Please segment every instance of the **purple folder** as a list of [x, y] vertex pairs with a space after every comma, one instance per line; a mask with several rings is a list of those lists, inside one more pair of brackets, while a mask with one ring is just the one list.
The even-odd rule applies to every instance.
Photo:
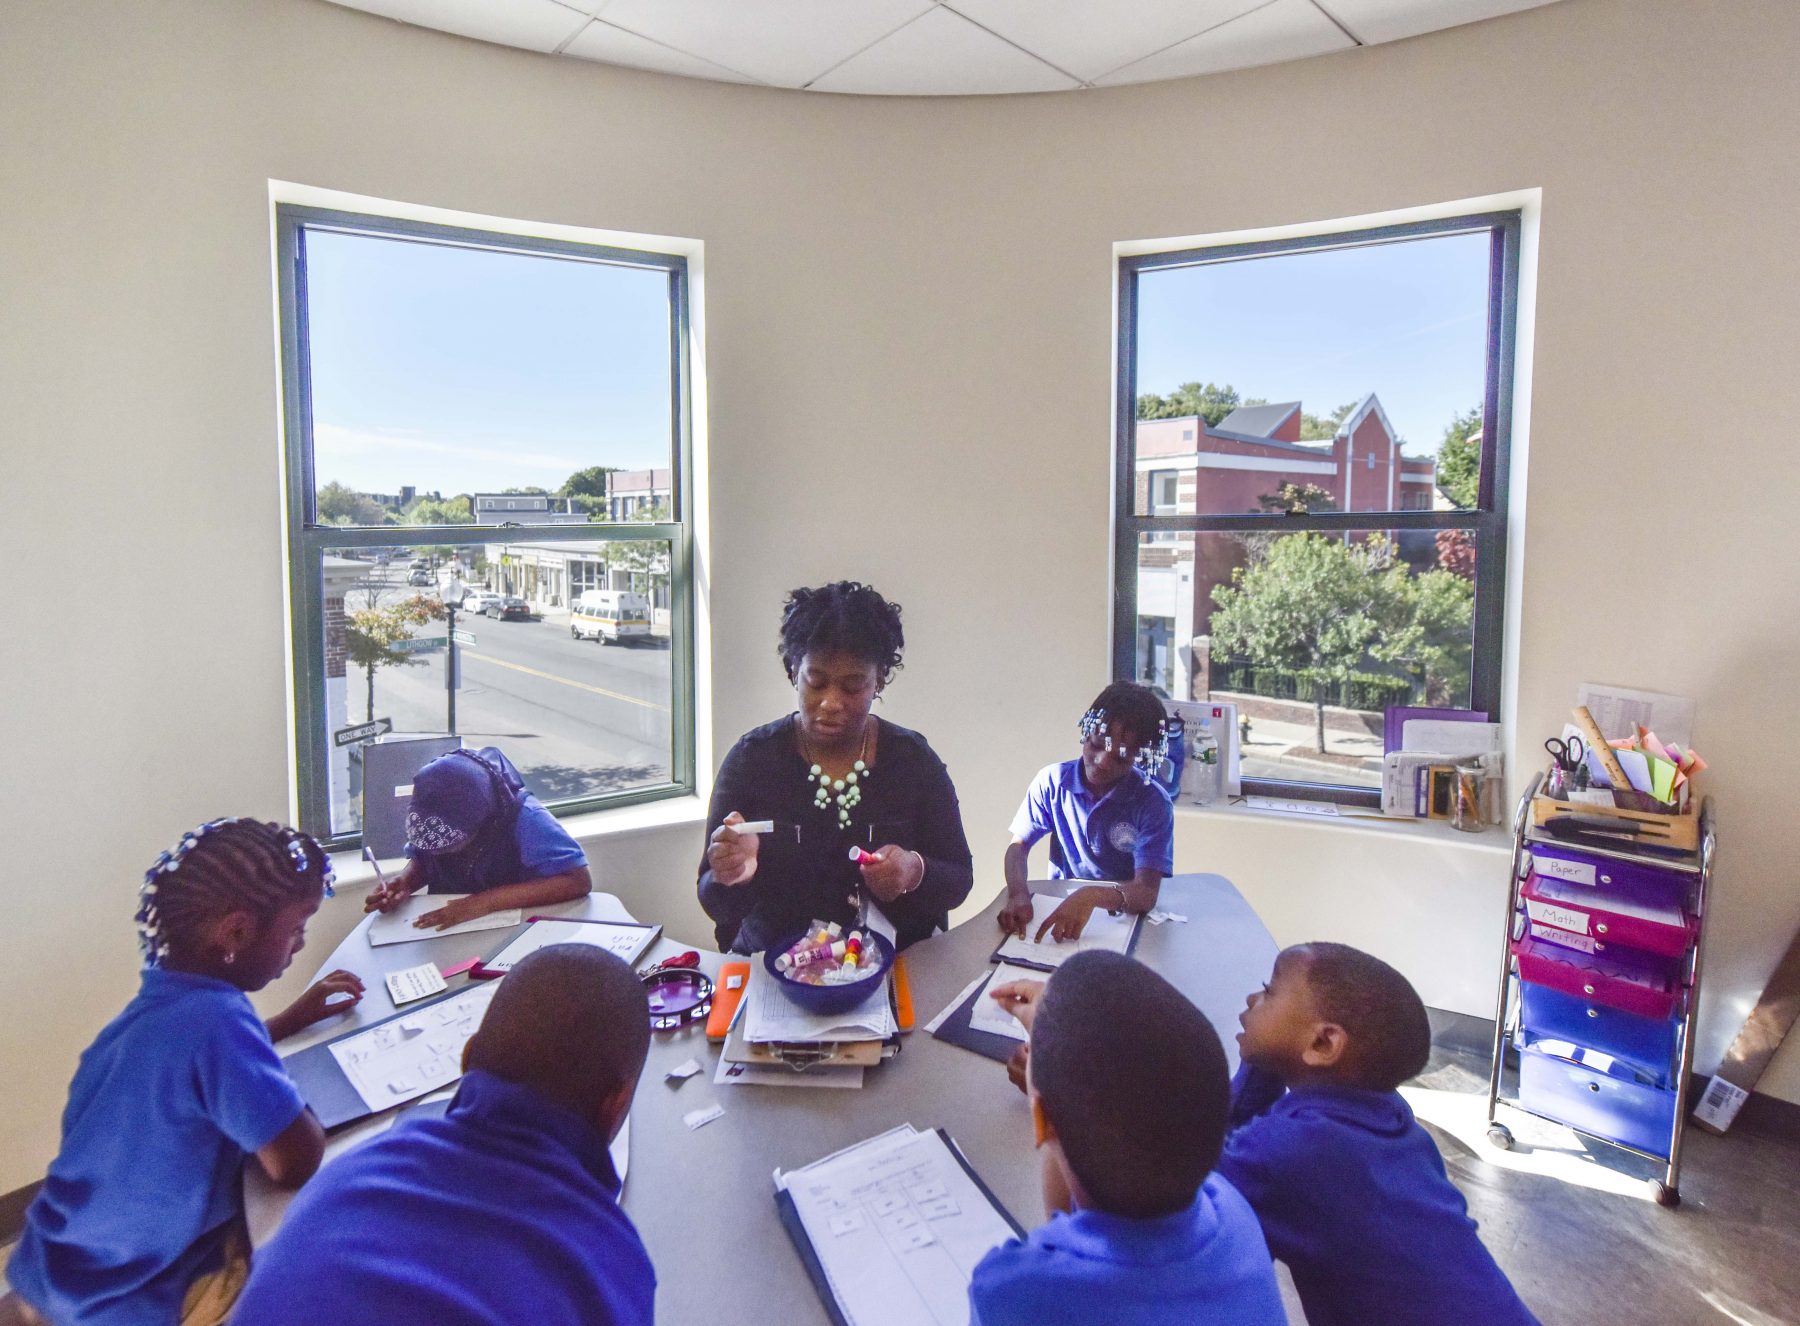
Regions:
[[1485, 722], [1489, 720], [1486, 711], [1475, 711], [1468, 709], [1413, 707], [1389, 707], [1384, 712], [1384, 755], [1402, 749], [1404, 725], [1408, 720], [1425, 719], [1456, 721]]

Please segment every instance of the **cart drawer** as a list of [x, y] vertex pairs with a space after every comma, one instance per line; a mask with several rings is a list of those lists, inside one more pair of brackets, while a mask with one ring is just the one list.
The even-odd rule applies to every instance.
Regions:
[[1673, 1082], [1682, 1016], [1680, 1012], [1661, 1021], [1636, 1016], [1541, 985], [1520, 982], [1520, 1026], [1533, 1040], [1550, 1039], [1597, 1050], [1614, 1058], [1663, 1087]]
[[1691, 874], [1623, 861], [1581, 852], [1578, 848], [1534, 842], [1527, 848], [1532, 870], [1541, 877], [1597, 888], [1605, 888], [1617, 894], [1661, 906], [1684, 906], [1695, 877]]
[[1648, 1019], [1663, 1020], [1672, 1016], [1681, 988], [1677, 975], [1679, 961], [1619, 948], [1591, 954], [1548, 943], [1533, 935], [1512, 943], [1522, 980], [1547, 986], [1566, 994]]
[[1587, 887], [1532, 873], [1521, 890], [1530, 921], [1590, 938], [1595, 943], [1571, 945], [1589, 952], [1603, 952], [1614, 944], [1666, 956], [1684, 956], [1697, 930], [1696, 922], [1678, 906], [1659, 904], [1622, 895], [1616, 886]]
[[1608, 1064], [1605, 1057], [1562, 1042], [1550, 1040], [1524, 1043], [1520, 1051], [1519, 1104], [1527, 1110], [1604, 1139], [1623, 1144], [1666, 1160], [1676, 1119], [1677, 1091], [1641, 1082], [1627, 1069]]

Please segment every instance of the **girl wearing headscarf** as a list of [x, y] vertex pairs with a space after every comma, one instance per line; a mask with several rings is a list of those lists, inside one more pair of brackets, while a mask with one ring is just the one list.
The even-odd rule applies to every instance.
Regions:
[[370, 892], [364, 910], [388, 912], [416, 892], [455, 896], [415, 920], [416, 927], [441, 929], [501, 910], [536, 907], [578, 899], [591, 891], [592, 883], [584, 851], [561, 825], [525, 788], [519, 772], [497, 747], [455, 751], [430, 762], [415, 777], [406, 826], [408, 864], [393, 881]]

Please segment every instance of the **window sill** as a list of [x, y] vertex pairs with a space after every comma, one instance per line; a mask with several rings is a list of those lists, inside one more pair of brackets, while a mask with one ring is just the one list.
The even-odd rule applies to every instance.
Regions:
[[1176, 805], [1176, 818], [1219, 819], [1234, 823], [1265, 822], [1271, 825], [1332, 832], [1350, 832], [1383, 839], [1461, 846], [1506, 856], [1512, 849], [1512, 835], [1504, 825], [1493, 825], [1473, 834], [1453, 828], [1447, 820], [1387, 817], [1362, 807], [1339, 807], [1336, 816], [1254, 809], [1240, 801], [1210, 806]]
[[[560, 823], [585, 848], [597, 841], [628, 834], [704, 824], [707, 804], [697, 796], [681, 796], [561, 818]], [[344, 851], [330, 854], [338, 892], [351, 892], [367, 888], [375, 882], [375, 871], [358, 852]], [[383, 860], [383, 869], [397, 869], [401, 862]]]

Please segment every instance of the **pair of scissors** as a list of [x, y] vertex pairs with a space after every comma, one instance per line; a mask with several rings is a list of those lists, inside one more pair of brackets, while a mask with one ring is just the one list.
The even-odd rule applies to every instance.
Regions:
[[1543, 746], [1553, 758], [1557, 766], [1565, 772], [1572, 772], [1583, 763], [1585, 752], [1584, 744], [1579, 736], [1571, 736], [1567, 741], [1557, 738], [1547, 739]]

